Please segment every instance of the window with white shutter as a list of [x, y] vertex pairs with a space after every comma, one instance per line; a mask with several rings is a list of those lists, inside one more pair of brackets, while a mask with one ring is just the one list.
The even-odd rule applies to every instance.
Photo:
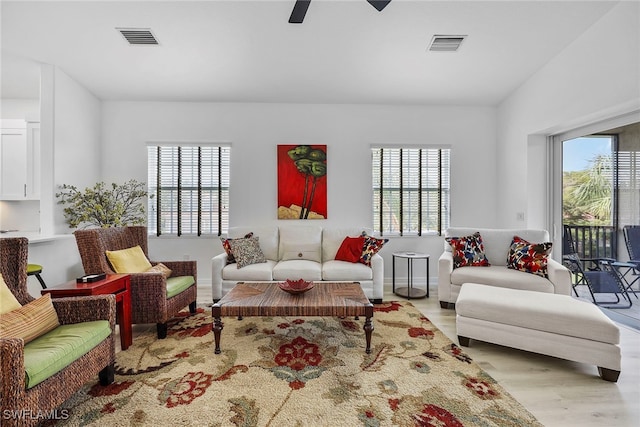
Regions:
[[149, 233], [160, 235], [220, 235], [227, 232], [229, 216], [229, 192], [231, 147], [227, 145], [162, 145], [148, 145], [148, 185], [149, 189], [148, 222]]
[[442, 231], [449, 227], [450, 215], [449, 209], [450, 189], [449, 181], [450, 169], [450, 148], [412, 147], [403, 148], [393, 147], [375, 147], [371, 149], [372, 167], [372, 177], [374, 230], [381, 235], [407, 235], [442, 234]]

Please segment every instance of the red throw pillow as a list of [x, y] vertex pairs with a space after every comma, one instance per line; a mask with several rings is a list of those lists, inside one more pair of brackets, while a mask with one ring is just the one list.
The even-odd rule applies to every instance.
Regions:
[[336, 260], [345, 261], [355, 263], [359, 261], [362, 254], [365, 239], [362, 235], [357, 237], [346, 237], [339, 248], [335, 257]]

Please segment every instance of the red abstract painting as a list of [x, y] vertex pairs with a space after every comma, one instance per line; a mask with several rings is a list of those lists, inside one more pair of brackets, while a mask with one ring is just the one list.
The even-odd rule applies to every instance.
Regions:
[[277, 158], [278, 166], [278, 219], [327, 219], [327, 168], [326, 155], [327, 149], [326, 145], [278, 145], [278, 154]]

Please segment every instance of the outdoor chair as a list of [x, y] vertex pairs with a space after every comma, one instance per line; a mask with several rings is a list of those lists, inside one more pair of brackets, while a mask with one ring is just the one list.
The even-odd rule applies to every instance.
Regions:
[[[43, 420], [36, 414], [49, 414], [89, 381], [98, 376], [102, 385], [108, 385], [114, 381], [115, 342], [115, 297], [110, 295], [68, 298], [58, 298], [51, 301], [57, 315], [59, 326], [25, 336], [26, 329], [34, 329], [34, 321], [21, 325], [20, 331], [9, 332], [13, 327], [0, 331], [0, 364], [2, 374], [0, 380], [0, 410], [2, 426], [25, 426], [34, 425]], [[35, 299], [28, 293], [27, 282], [28, 238], [2, 238], [0, 242], [0, 272], [8, 289], [17, 301], [15, 308], [7, 310], [2, 316], [5, 322], [14, 310], [25, 316], [28, 310], [31, 317], [41, 323], [43, 318], [50, 318], [52, 312], [39, 309], [41, 300], [31, 304]]]
[[625, 242], [627, 249], [629, 257], [631, 263], [637, 264], [640, 270], [640, 225], [627, 225], [623, 227], [623, 231]]
[[[607, 308], [628, 308], [632, 306], [631, 300], [621, 276], [619, 270], [614, 266], [614, 262], [604, 259], [599, 261], [599, 269], [589, 270], [584, 269], [583, 264], [578, 255], [574, 254], [567, 254], [563, 256], [563, 265], [568, 268], [572, 275], [574, 291], [578, 297], [575, 287], [579, 285], [585, 285], [588, 289], [594, 304]], [[601, 300], [596, 298], [596, 294], [611, 294], [617, 299], [614, 301]]]
[[640, 280], [640, 225], [625, 225], [623, 228], [623, 232], [625, 243], [629, 257], [629, 261], [626, 262], [616, 263], [617, 268], [625, 270], [622, 276], [628, 292], [632, 292], [637, 297], [638, 290], [633, 290], [633, 285]]
[[[569, 226], [564, 226], [563, 243], [563, 264], [571, 271], [573, 292], [579, 297], [576, 287], [582, 285], [586, 286], [594, 303], [601, 306], [611, 308], [627, 308], [631, 307], [631, 300], [627, 291], [628, 287], [625, 281], [624, 275], [620, 273], [620, 268], [625, 266], [612, 258], [594, 258], [582, 259], [577, 252], [575, 243], [571, 234]], [[601, 301], [596, 298], [596, 294], [602, 294], [605, 293], [614, 294], [616, 302], [610, 301]], [[628, 301], [628, 305], [624, 301], [621, 305], [620, 295], [622, 295], [624, 300]], [[586, 265], [594, 266], [587, 269]]]
[[[154, 265], [161, 262], [172, 271], [171, 275], [168, 279], [161, 272], [146, 272], [130, 273], [131, 281], [131, 301], [132, 323], [156, 323], [158, 339], [166, 338], [167, 332], [167, 321], [188, 305], [191, 313], [195, 313], [197, 296], [197, 268], [196, 261], [149, 261]], [[74, 231], [78, 249], [80, 253], [85, 274], [116, 274], [106, 255], [106, 251], [118, 251], [139, 246], [148, 260], [148, 241], [147, 228], [143, 226], [127, 226], [123, 227], [99, 228]], [[176, 283], [187, 279], [190, 286], [174, 295], [171, 290]]]

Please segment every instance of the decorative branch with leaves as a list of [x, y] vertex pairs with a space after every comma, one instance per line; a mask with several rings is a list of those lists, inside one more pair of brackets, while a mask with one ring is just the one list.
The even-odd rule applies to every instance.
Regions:
[[60, 192], [56, 194], [59, 204], [64, 205], [63, 213], [70, 228], [86, 228], [92, 226], [96, 226], [104, 228], [129, 225], [140, 225], [146, 223], [144, 199], [148, 194], [145, 188], [145, 183], [134, 180], [130, 180], [121, 185], [112, 182], [110, 188], [105, 182], [98, 182], [91, 188], [87, 187], [81, 192], [76, 186], [65, 184], [60, 186]]
[[[313, 202], [316, 186], [318, 179], [326, 175], [326, 153], [319, 149], [314, 149], [310, 146], [306, 145], [300, 145], [288, 151], [288, 155], [294, 162], [299, 172], [305, 176], [305, 181], [300, 215], [298, 219], [307, 219]], [[308, 189], [311, 177], [311, 190], [309, 195]]]

